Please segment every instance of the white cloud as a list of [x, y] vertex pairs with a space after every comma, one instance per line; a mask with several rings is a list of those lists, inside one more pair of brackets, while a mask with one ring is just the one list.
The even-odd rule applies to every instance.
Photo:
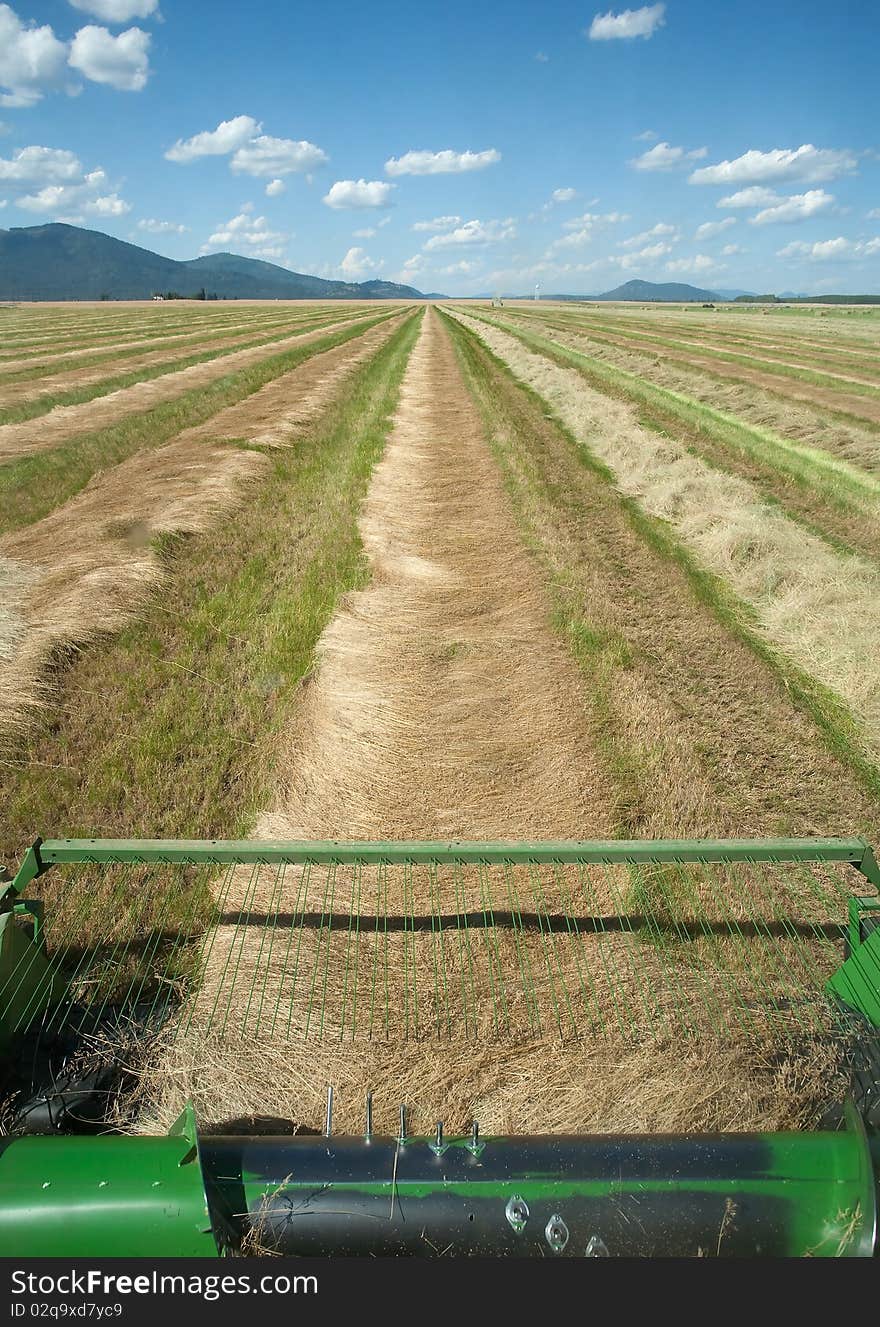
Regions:
[[0, 182], [7, 181], [26, 183], [51, 183], [75, 180], [82, 176], [82, 167], [78, 158], [70, 151], [34, 145], [14, 151], [10, 159], [0, 159]]
[[753, 149], [732, 160], [728, 160], [694, 171], [689, 178], [691, 183], [729, 185], [782, 181], [825, 182], [853, 172], [857, 164], [854, 154], [847, 150], [819, 149], [810, 144], [804, 144], [796, 149], [775, 149], [765, 152]]
[[624, 270], [632, 270], [642, 266], [656, 263], [659, 259], [672, 252], [671, 246], [663, 241], [643, 247], [641, 250], [608, 259], [609, 264], [619, 267]]
[[571, 201], [577, 197], [577, 191], [572, 188], [561, 188], [554, 190], [551, 196], [551, 202], [559, 204]]
[[567, 230], [576, 230], [620, 223], [629, 220], [629, 215], [615, 212], [604, 214], [597, 214], [586, 212], [580, 216], [571, 219], [563, 223], [563, 228]]
[[0, 4], [0, 90], [0, 105], [11, 107], [31, 107], [42, 98], [44, 91], [60, 87], [64, 80], [68, 53], [66, 44], [55, 37], [50, 25], [37, 26], [31, 23], [24, 24], [8, 4]]
[[240, 115], [219, 124], [215, 130], [201, 132], [186, 140], [178, 140], [165, 154], [166, 159], [179, 163], [187, 163], [207, 155], [222, 155], [233, 152], [261, 133], [262, 125], [250, 116]]
[[721, 251], [722, 256], [732, 256], [744, 253], [746, 251], [736, 244], [728, 244], [723, 247]]
[[602, 15], [598, 14], [594, 17], [587, 34], [591, 40], [633, 39], [639, 37], [649, 39], [659, 27], [664, 25], [665, 3], [659, 3], [634, 10], [625, 10], [617, 15], [611, 11]]
[[387, 182], [360, 180], [337, 180], [322, 200], [326, 205], [336, 210], [387, 207], [391, 205], [391, 191], [395, 187]]
[[450, 230], [461, 223], [461, 217], [456, 215], [448, 215], [434, 218], [430, 220], [420, 221], [413, 224], [412, 230], [418, 232], [436, 232]]
[[154, 234], [182, 234], [188, 231], [189, 228], [185, 225], [157, 219], [149, 218], [140, 220], [137, 222], [137, 229]]
[[88, 24], [76, 33], [70, 48], [69, 64], [90, 80], [126, 91], [140, 91], [145, 87], [149, 74], [149, 49], [151, 38], [149, 34], [137, 27], [130, 28], [114, 37], [106, 28]]
[[[15, 204], [23, 210], [55, 216], [62, 220], [61, 214], [71, 213], [65, 219], [72, 220], [82, 220], [85, 215], [101, 217], [114, 217], [126, 215], [132, 207], [116, 193], [101, 194], [101, 190], [107, 187], [107, 176], [103, 170], [98, 169], [89, 173], [76, 183], [47, 184], [36, 192], [19, 197]], [[71, 214], [75, 210], [77, 214], [76, 218]]]
[[278, 177], [295, 172], [308, 172], [327, 162], [328, 158], [324, 151], [308, 141], [298, 141], [261, 135], [237, 149], [232, 158], [231, 169], [236, 172], [243, 172], [257, 177], [264, 176]]
[[202, 253], [209, 252], [215, 245], [232, 246], [233, 251], [248, 250], [251, 256], [273, 259], [281, 258], [288, 241], [291, 237], [281, 232], [270, 230], [268, 220], [263, 216], [254, 217], [251, 210], [243, 210], [238, 215], [221, 224], [215, 232], [210, 235], [207, 242], [201, 249]]
[[853, 242], [839, 235], [833, 239], [811, 243], [800, 241], [793, 242], [777, 252], [777, 257], [783, 258], [796, 257], [806, 258], [811, 261], [829, 261], [842, 258], [851, 259], [870, 257], [880, 252], [880, 236], [870, 240]]
[[654, 142], [658, 137], [657, 133], [649, 129], [635, 136], [633, 141], [650, 142]]
[[737, 223], [737, 219], [733, 217], [729, 217], [717, 222], [707, 222], [700, 224], [695, 232], [694, 239], [698, 241], [710, 238], [721, 233], [725, 230]]
[[462, 173], [482, 169], [501, 160], [501, 155], [496, 149], [490, 149], [479, 152], [466, 151], [461, 153], [448, 149], [437, 152], [423, 150], [406, 152], [401, 158], [390, 158], [385, 164], [385, 172], [390, 176]]
[[281, 178], [275, 178], [266, 187], [265, 192], [267, 197], [276, 197], [282, 195], [286, 190], [286, 186]]
[[749, 220], [751, 224], [760, 225], [804, 220], [820, 212], [827, 210], [834, 202], [834, 196], [821, 189], [815, 189], [783, 199], [778, 203], [759, 212]]
[[880, 208], [876, 208], [869, 211], [866, 215], [868, 219], [880, 219]]
[[438, 270], [441, 275], [471, 275], [481, 270], [482, 264], [478, 261], [463, 260]]
[[470, 220], [448, 233], [435, 235], [424, 245], [425, 251], [464, 246], [483, 246], [516, 237], [516, 230], [511, 218], [501, 221], [493, 220], [484, 223], [478, 220]]
[[762, 186], [751, 186], [721, 198], [715, 205], [719, 208], [744, 208], [768, 206], [781, 201], [781, 197], [772, 190]]
[[626, 248], [633, 248], [645, 244], [648, 240], [664, 237], [675, 237], [674, 243], [680, 238], [680, 232], [676, 226], [666, 223], [658, 223], [648, 230], [619, 242], [619, 247]]
[[376, 228], [372, 227], [361, 228], [353, 232], [353, 238], [368, 239], [373, 238], [378, 233]]
[[665, 171], [684, 165], [691, 161], [702, 159], [708, 154], [708, 148], [702, 147], [688, 151], [679, 146], [672, 146], [664, 140], [638, 157], [631, 160], [629, 164], [639, 171]]
[[381, 265], [371, 260], [362, 247], [352, 247], [346, 253], [340, 264], [340, 271], [342, 275], [351, 280], [356, 280], [364, 276], [370, 271], [376, 271]]
[[108, 22], [118, 24], [128, 22], [135, 18], [146, 19], [157, 12], [159, 0], [68, 0], [72, 7], [76, 9]]
[[723, 265], [718, 264], [712, 257], [702, 254], [698, 254], [690, 258], [682, 258], [668, 262], [664, 265], [668, 272], [682, 274], [699, 274], [714, 269], [723, 270]]

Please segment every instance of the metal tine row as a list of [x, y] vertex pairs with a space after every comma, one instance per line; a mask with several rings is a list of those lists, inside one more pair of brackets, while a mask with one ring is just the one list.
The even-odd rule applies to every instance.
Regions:
[[[326, 1097], [324, 1136], [330, 1138], [333, 1134], [334, 1087], [328, 1083]], [[365, 1123], [364, 1138], [366, 1142], [370, 1142], [374, 1136], [373, 1121], [373, 1092], [367, 1092], [365, 1099]], [[399, 1131], [397, 1137], [398, 1144], [402, 1145], [409, 1141], [415, 1141], [418, 1136], [407, 1134], [407, 1108], [405, 1102], [399, 1105]], [[439, 1157], [447, 1145], [444, 1141], [444, 1124], [442, 1120], [437, 1122], [433, 1141], [428, 1145]], [[481, 1149], [479, 1122], [475, 1119], [472, 1123], [468, 1146], [470, 1150], [476, 1153]]]

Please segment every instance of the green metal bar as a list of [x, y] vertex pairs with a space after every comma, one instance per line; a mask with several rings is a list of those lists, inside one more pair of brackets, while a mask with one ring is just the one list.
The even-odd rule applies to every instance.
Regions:
[[859, 838], [791, 838], [744, 840], [657, 840], [469, 842], [443, 841], [354, 842], [350, 841], [115, 840], [111, 839], [47, 840], [38, 849], [45, 865], [67, 862], [237, 862], [241, 863], [306, 862], [314, 864], [368, 863], [550, 863], [561, 862], [607, 864], [683, 862], [723, 862], [838, 861], [852, 864], [880, 885], [880, 871], [867, 844]]

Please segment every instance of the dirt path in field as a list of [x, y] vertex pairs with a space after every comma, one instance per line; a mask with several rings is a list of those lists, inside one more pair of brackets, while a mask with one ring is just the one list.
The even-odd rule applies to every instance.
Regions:
[[262, 329], [252, 326], [246, 331], [229, 337], [198, 339], [183, 347], [171, 345], [119, 360], [113, 358], [114, 352], [121, 347], [114, 346], [107, 349], [107, 358], [98, 364], [85, 367], [71, 367], [48, 375], [5, 384], [0, 376], [0, 409], [37, 399], [43, 396], [72, 390], [154, 366], [216, 351], [232, 351], [257, 342], [268, 343], [279, 336], [279, 328], [285, 330], [288, 334], [298, 329], [288, 323]]
[[[761, 387], [787, 399], [803, 402], [842, 412], [875, 422], [880, 422], [880, 400], [866, 395], [849, 393], [844, 390], [846, 380], [841, 378], [842, 390], [826, 388], [800, 380], [701, 355], [680, 353], [665, 345], [655, 347], [656, 356], [693, 367], [705, 369], [714, 375]], [[580, 334], [581, 339], [601, 341], [629, 350], [641, 348], [633, 339], [623, 334], [614, 334], [603, 330], [595, 333], [585, 328]], [[563, 330], [570, 332], [570, 328], [566, 326]]]
[[[389, 869], [376, 880], [334, 871], [330, 911], [342, 924], [327, 928], [328, 878], [320, 873], [241, 870], [225, 878], [219, 900], [224, 920], [208, 938], [203, 983], [177, 1032], [147, 1077], [145, 1128], [170, 1117], [188, 1095], [204, 1120], [268, 1113], [319, 1126], [325, 1083], [335, 1084], [337, 1129], [360, 1130], [365, 1091], [374, 1092], [376, 1130], [396, 1128], [397, 1102], [406, 1101], [413, 1131], [430, 1130], [438, 1117], [459, 1131], [476, 1116], [486, 1131], [770, 1127], [797, 1118], [805, 1096], [804, 1069], [761, 1043], [714, 1037], [708, 1024], [704, 1042], [656, 1047], [649, 1018], [646, 1041], [620, 1039], [583, 1024], [583, 1007], [553, 1034], [560, 989], [570, 998], [585, 954], [602, 1019], [612, 1022], [615, 999], [634, 1000], [643, 977], [663, 988], [663, 960], [649, 942], [630, 946], [625, 935], [604, 935], [598, 950], [587, 937], [569, 935], [565, 954], [544, 931], [501, 927], [465, 955], [454, 925], [438, 965], [434, 913], [507, 911], [513, 890], [536, 883], [501, 872], [466, 872], [456, 886]], [[369, 490], [360, 526], [372, 573], [369, 588], [349, 596], [321, 637], [316, 670], [282, 745], [275, 802], [253, 830], [257, 839], [510, 839], [608, 836], [617, 816], [610, 776], [598, 756], [599, 725], [579, 669], [549, 623], [550, 599], [540, 562], [524, 548], [501, 475], [446, 332], [430, 309], [404, 379], [394, 430]], [[557, 910], [576, 881], [561, 867], [543, 881]], [[589, 906], [613, 910], [614, 880], [607, 878]], [[706, 811], [704, 785], [671, 796]], [[430, 996], [431, 979], [452, 989], [452, 1012]], [[498, 1029], [498, 989], [509, 981], [507, 1029]], [[429, 1017], [413, 1026], [417, 979]], [[693, 979], [686, 957], [676, 980], [687, 990]], [[795, 1075], [802, 1095], [783, 1087]]]
[[[46, 662], [59, 647], [82, 644], [100, 633], [118, 631], [162, 585], [166, 573], [151, 544], [159, 533], [197, 533], [209, 528], [242, 498], [242, 485], [261, 476], [268, 463], [262, 453], [229, 446], [228, 439], [258, 441], [277, 446], [294, 444], [299, 424], [314, 417], [364, 361], [374, 355], [401, 323], [396, 317], [370, 330], [361, 338], [316, 355], [245, 399], [155, 450], [146, 451], [96, 476], [81, 493], [34, 524], [0, 539], [0, 659], [5, 663], [0, 680], [0, 734], [15, 732], [38, 710], [44, 695]], [[3, 659], [4, 622], [9, 646]]]
[[258, 347], [236, 351], [204, 364], [198, 364], [150, 381], [138, 383], [89, 402], [58, 408], [24, 423], [0, 425], [0, 462], [36, 452], [51, 450], [81, 433], [105, 428], [133, 414], [146, 411], [226, 375], [237, 372], [300, 345], [305, 345], [364, 320], [362, 316], [286, 337]]

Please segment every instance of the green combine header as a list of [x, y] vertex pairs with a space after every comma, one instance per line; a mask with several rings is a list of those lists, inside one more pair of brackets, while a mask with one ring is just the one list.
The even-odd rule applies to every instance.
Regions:
[[36, 843], [0, 893], [0, 1040], [11, 1076], [59, 1045], [71, 1056], [83, 1039], [162, 1035], [347, 1043], [515, 1042], [553, 1035], [561, 1056], [585, 1038], [602, 1038], [608, 1046], [699, 1044], [701, 1037], [799, 1036], [837, 1045], [851, 1084], [830, 1127], [813, 1131], [707, 1134], [484, 1134], [476, 1120], [466, 1132], [412, 1132], [403, 1104], [394, 1133], [374, 1131], [372, 1095], [363, 1100], [360, 1131], [335, 1132], [333, 1088], [328, 1089], [323, 1130], [304, 1133], [198, 1129], [191, 1104], [166, 1137], [111, 1132], [106, 1082], [54, 1077], [19, 1090], [16, 1126], [0, 1143], [0, 1253], [9, 1256], [215, 1256], [244, 1253], [541, 1256], [871, 1256], [876, 1253], [880, 1125], [880, 871], [871, 849], [858, 838], [699, 842], [388, 843], [57, 840]]

